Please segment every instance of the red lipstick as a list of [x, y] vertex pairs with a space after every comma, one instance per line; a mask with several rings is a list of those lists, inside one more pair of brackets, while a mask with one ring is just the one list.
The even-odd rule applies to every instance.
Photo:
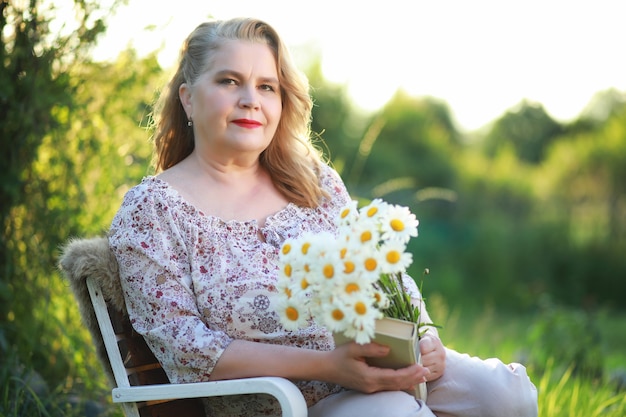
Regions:
[[241, 127], [251, 129], [259, 127], [263, 124], [255, 120], [247, 119], [236, 119], [231, 122]]

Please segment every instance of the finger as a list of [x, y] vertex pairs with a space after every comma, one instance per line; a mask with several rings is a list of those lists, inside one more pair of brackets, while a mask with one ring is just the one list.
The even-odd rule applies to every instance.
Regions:
[[414, 364], [405, 368], [402, 368], [395, 370], [388, 368], [383, 370], [390, 376], [394, 374], [394, 376], [404, 380], [409, 380], [417, 382], [421, 382], [424, 378], [431, 374], [429, 369], [418, 364]]
[[435, 341], [429, 336], [425, 336], [419, 341], [420, 352], [424, 355], [430, 352], [435, 351], [437, 347]]
[[360, 345], [355, 343], [354, 345], [357, 347], [358, 356], [367, 357], [383, 357], [389, 354], [390, 349], [388, 346], [382, 345], [375, 343], [371, 343]]
[[420, 367], [419, 371], [416, 375], [418, 379], [419, 382], [423, 382], [426, 381], [426, 380], [431, 373], [431, 370], [427, 367], [418, 365], [416, 365]]
[[388, 368], [377, 368], [376, 371], [377, 375], [376, 379], [379, 386], [377, 390], [404, 390], [420, 383], [424, 382], [429, 372], [428, 370], [418, 365], [413, 365], [408, 367], [395, 370]]

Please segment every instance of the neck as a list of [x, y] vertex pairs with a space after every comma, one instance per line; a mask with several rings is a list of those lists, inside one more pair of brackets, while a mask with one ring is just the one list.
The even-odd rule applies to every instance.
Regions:
[[247, 159], [243, 158], [233, 159], [210, 159], [202, 157], [200, 154], [194, 152], [184, 161], [188, 164], [187, 168], [198, 174], [208, 177], [219, 184], [230, 185], [234, 185], [253, 180], [258, 180], [260, 176], [264, 175], [264, 171], [259, 162], [258, 157]]

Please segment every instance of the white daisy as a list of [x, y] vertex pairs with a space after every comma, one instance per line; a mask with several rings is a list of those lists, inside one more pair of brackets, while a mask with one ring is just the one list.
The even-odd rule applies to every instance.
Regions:
[[307, 326], [309, 317], [307, 310], [303, 306], [292, 298], [280, 298], [277, 304], [277, 308], [276, 310], [285, 329], [289, 331], [294, 331], [300, 328], [303, 328]]
[[387, 309], [390, 305], [390, 301], [388, 296], [383, 292], [377, 289], [373, 289], [373, 295], [375, 302], [375, 307], [381, 311]]
[[[341, 253], [335, 240], [326, 242], [325, 247], [319, 249], [315, 262], [311, 263], [310, 267], [311, 275], [317, 276], [321, 280], [331, 280], [337, 277], [343, 269], [343, 262], [341, 258]], [[317, 243], [321, 245], [321, 241]]]
[[350, 237], [347, 243], [352, 248], [358, 248], [364, 246], [375, 247], [379, 242], [381, 238], [379, 225], [371, 220], [365, 219], [364, 221], [360, 221], [353, 225]]
[[354, 200], [352, 200], [343, 207], [341, 209], [338, 216], [338, 225], [341, 229], [341, 227], [348, 226], [357, 221], [358, 217], [359, 217], [358, 202]]
[[389, 204], [380, 199], [375, 199], [367, 205], [363, 207], [359, 210], [360, 219], [367, 219], [371, 220], [375, 222], [379, 222], [379, 217], [384, 216]]
[[390, 273], [405, 272], [412, 262], [412, 253], [404, 251], [406, 248], [404, 244], [396, 240], [392, 240], [384, 243], [379, 249], [380, 257], [379, 257], [381, 273]]
[[337, 298], [332, 299], [320, 306], [320, 316], [324, 325], [329, 331], [337, 333], [343, 332], [351, 325], [347, 318], [349, 317], [348, 311], [350, 307], [343, 303]]
[[347, 312], [347, 319], [353, 325], [343, 333], [352, 338], [359, 344], [369, 343], [374, 335], [375, 325], [376, 320], [382, 317], [382, 313], [378, 309], [373, 306], [371, 298], [367, 296], [361, 297], [354, 297], [350, 306], [351, 307]]
[[415, 237], [419, 234], [417, 230], [419, 223], [415, 216], [407, 207], [396, 205], [388, 206], [384, 219], [381, 223], [382, 239], [387, 241], [394, 240], [398, 240], [404, 243], [407, 243], [411, 237]]
[[380, 254], [376, 248], [363, 247], [361, 251], [360, 251], [352, 258], [355, 265], [356, 271], [363, 280], [372, 283], [376, 282], [381, 272], [381, 263]]
[[293, 238], [287, 238], [281, 246], [279, 254], [279, 258], [282, 262], [287, 261], [298, 255], [297, 252], [294, 256], [294, 249], [298, 244], [297, 239]]

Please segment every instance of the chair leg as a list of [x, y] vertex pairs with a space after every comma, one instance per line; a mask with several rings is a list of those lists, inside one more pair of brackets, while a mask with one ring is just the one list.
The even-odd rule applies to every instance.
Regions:
[[134, 403], [121, 403], [121, 404], [125, 417], [140, 417], [140, 415], [136, 404]]

